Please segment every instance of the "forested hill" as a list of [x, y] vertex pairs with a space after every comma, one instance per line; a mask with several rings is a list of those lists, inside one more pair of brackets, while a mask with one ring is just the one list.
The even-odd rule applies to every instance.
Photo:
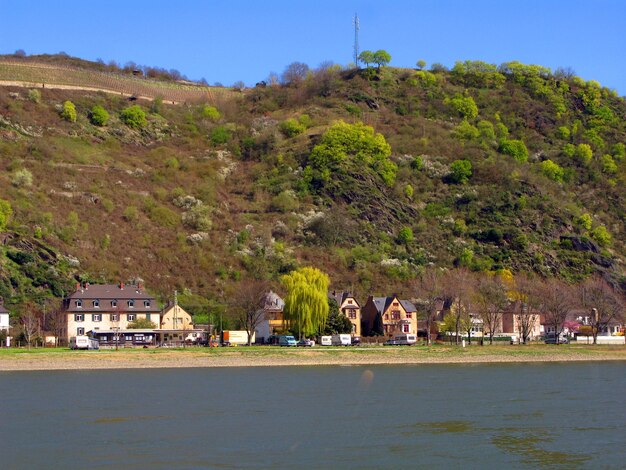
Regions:
[[506, 269], [577, 281], [596, 271], [624, 287], [626, 199], [626, 103], [615, 92], [567, 72], [511, 62], [498, 67], [479, 62], [464, 62], [449, 70], [436, 65], [429, 70], [396, 69], [388, 67], [345, 70], [335, 67], [284, 75], [284, 84], [265, 83], [200, 104], [165, 105], [161, 100], [131, 102], [119, 94], [0, 86], [0, 228], [2, 235], [0, 266], [0, 296], [12, 304], [65, 293], [79, 279], [99, 282], [142, 277], [147, 287], [164, 298], [176, 289], [191, 298], [225, 302], [242, 278], [274, 279], [298, 266], [313, 265], [330, 274], [332, 288], [354, 290], [359, 296], [406, 292], [408, 282], [427, 265], [465, 266], [478, 271]]

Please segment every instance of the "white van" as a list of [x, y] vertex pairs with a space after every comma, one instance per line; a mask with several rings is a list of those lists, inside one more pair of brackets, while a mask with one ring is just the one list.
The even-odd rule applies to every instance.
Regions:
[[352, 344], [351, 335], [349, 334], [336, 334], [331, 336], [331, 342], [333, 346], [349, 346]]
[[416, 334], [397, 334], [399, 335], [395, 335], [394, 340], [397, 342], [394, 344], [403, 345], [412, 345], [416, 343], [417, 342], [417, 338]]
[[69, 348], [75, 350], [79, 349], [98, 350], [99, 348], [99, 340], [91, 338], [85, 335], [78, 335], [70, 338], [69, 343]]
[[330, 336], [321, 336], [320, 340], [320, 344], [323, 346], [330, 346], [333, 344], [332, 341], [332, 337]]

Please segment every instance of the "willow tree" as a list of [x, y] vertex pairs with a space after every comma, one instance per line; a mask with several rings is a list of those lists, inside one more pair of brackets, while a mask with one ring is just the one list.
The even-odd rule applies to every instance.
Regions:
[[329, 311], [327, 296], [330, 281], [328, 276], [317, 268], [309, 267], [304, 267], [282, 276], [281, 281], [287, 291], [285, 299], [285, 306], [283, 311], [285, 320], [296, 326], [300, 337], [312, 335], [319, 331], [325, 325]]

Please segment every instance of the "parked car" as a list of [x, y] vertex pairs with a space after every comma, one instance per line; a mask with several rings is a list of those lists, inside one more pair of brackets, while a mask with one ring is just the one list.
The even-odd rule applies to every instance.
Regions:
[[297, 342], [297, 344], [298, 347], [311, 347], [315, 345], [315, 343], [313, 340], [309, 339], [303, 339]]
[[569, 341], [567, 337], [562, 336], [558, 338], [558, 343], [557, 342], [557, 337], [554, 335], [547, 335], [544, 339], [545, 344], [566, 344], [570, 342]]
[[281, 335], [279, 338], [279, 346], [286, 346], [288, 347], [293, 346], [297, 346], [297, 343], [294, 337], [295, 336], [287, 335]]
[[361, 343], [361, 338], [359, 336], [355, 336], [353, 337], [352, 338], [352, 342], [351, 342], [353, 346], [359, 346]]
[[389, 339], [383, 343], [383, 344], [387, 346], [394, 345], [401, 345], [401, 344], [398, 340], [391, 338], [393, 339]]

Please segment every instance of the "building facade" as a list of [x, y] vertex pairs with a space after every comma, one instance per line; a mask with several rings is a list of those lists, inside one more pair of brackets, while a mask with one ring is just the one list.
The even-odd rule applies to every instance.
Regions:
[[406, 333], [413, 334], [417, 334], [417, 311], [415, 306], [408, 300], [401, 300], [396, 295], [385, 297], [377, 297], [369, 296], [365, 304], [362, 309], [362, 333], [366, 336], [375, 335], [381, 333], [386, 336], [390, 337], [396, 334]]
[[362, 324], [361, 306], [353, 295], [348, 292], [339, 292], [333, 291], [330, 297], [334, 299], [337, 303], [339, 308], [339, 312], [347, 317], [352, 324], [352, 329], [351, 334], [354, 336], [361, 336], [361, 322]]

